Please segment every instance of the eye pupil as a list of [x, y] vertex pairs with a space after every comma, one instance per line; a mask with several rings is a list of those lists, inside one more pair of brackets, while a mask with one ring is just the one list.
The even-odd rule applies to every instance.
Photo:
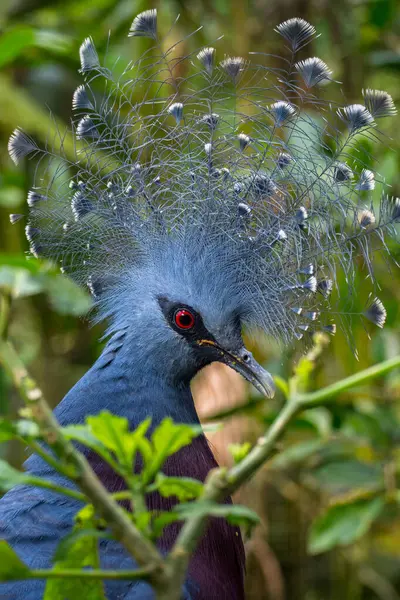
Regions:
[[187, 330], [193, 328], [195, 320], [194, 316], [189, 310], [183, 309], [179, 309], [181, 310], [176, 311], [174, 318], [176, 326], [182, 329]]

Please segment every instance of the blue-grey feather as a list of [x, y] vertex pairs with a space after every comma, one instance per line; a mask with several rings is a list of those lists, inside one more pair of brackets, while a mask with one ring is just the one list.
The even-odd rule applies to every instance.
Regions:
[[[12, 161], [38, 155], [48, 171], [42, 169], [29, 200], [30, 215], [26, 232], [33, 253], [58, 262], [65, 273], [92, 291], [97, 312], [95, 319], [108, 321], [108, 341], [101, 357], [55, 410], [61, 423], [83, 423], [85, 416], [107, 408], [126, 417], [132, 428], [151, 414], [153, 426], [167, 415], [179, 422], [199, 423], [190, 390], [190, 381], [201, 366], [192, 346], [168, 324], [159, 306], [159, 296], [193, 307], [221, 347], [240, 347], [242, 327], [263, 331], [286, 344], [318, 328], [334, 334], [337, 326], [328, 322], [330, 295], [337, 287], [337, 271], [343, 271], [349, 287], [355, 285], [355, 238], [372, 276], [371, 236], [378, 232], [380, 238], [400, 216], [400, 200], [383, 196], [379, 212], [360, 215], [359, 195], [365, 196], [376, 187], [374, 174], [354, 158], [352, 168], [361, 175], [355, 185], [344, 184], [354, 175], [345, 162], [353, 133], [367, 131], [375, 118], [394, 114], [393, 100], [385, 92], [370, 90], [364, 92], [365, 107], [355, 104], [338, 112], [348, 129], [348, 142], [333, 152], [324, 140], [342, 137], [335, 109], [307, 89], [331, 80], [331, 69], [317, 57], [293, 63], [304, 82], [302, 89], [293, 83], [293, 71], [283, 67], [272, 85], [274, 70], [263, 64], [251, 65], [242, 57], [226, 57], [215, 70], [216, 49], [202, 48], [195, 65], [187, 55], [179, 58], [189, 71], [176, 87], [164, 65], [170, 54], [157, 38], [157, 13], [153, 9], [135, 17], [129, 35], [154, 39], [153, 61], [140, 58], [116, 79], [101, 63], [92, 39], [87, 37], [80, 49], [81, 70], [86, 82], [74, 95], [74, 108], [85, 113], [72, 132], [78, 142], [74, 167], [63, 156], [63, 136], [60, 140], [60, 157], [50, 145], [43, 148], [18, 128], [10, 138], [9, 149]], [[29, 564], [47, 568], [58, 539], [69, 531], [77, 504], [41, 491], [18, 488], [5, 496], [0, 503], [0, 532]], [[194, 556], [183, 594], [186, 599], [243, 600], [243, 548], [237, 531], [220, 519], [209, 529]], [[171, 459], [166, 468], [169, 473], [193, 476], [203, 480], [216, 463], [204, 437], [200, 436], [188, 450]], [[291, 19], [276, 27], [278, 32], [291, 46], [293, 55], [315, 36], [315, 29], [303, 19]], [[109, 598], [143, 598], [150, 593], [147, 585], [116, 582], [107, 587]], [[43, 583], [13, 583], [0, 590], [11, 597], [39, 600]], [[88, 456], [96, 473], [109, 489], [121, 489], [122, 482], [93, 453]], [[102, 563], [119, 567], [129, 559], [115, 543], [103, 542]], [[90, 77], [105, 77], [108, 96], [92, 104]], [[387, 313], [376, 297], [363, 314], [381, 327]], [[31, 458], [26, 465], [33, 473], [50, 475], [39, 458]], [[179, 529], [169, 529], [159, 542], [163, 551], [170, 547]], [[159, 90], [159, 96], [150, 103], [148, 96], [150, 79]], [[160, 499], [150, 497], [149, 502], [160, 509]], [[65, 174], [75, 172], [71, 184]]]

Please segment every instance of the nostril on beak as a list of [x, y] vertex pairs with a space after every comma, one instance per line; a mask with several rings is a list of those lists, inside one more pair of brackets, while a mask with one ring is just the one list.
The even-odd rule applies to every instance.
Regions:
[[250, 355], [248, 354], [244, 354], [242, 358], [243, 362], [247, 363], [248, 362], [250, 361]]

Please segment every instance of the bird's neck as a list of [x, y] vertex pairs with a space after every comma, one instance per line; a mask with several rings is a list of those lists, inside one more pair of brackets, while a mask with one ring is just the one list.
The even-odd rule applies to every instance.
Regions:
[[[62, 425], [82, 423], [87, 415], [95, 415], [104, 409], [127, 418], [132, 429], [145, 419], [152, 417], [152, 429], [166, 417], [170, 417], [177, 423], [199, 424], [199, 422], [189, 384], [176, 385], [164, 378], [145, 356], [134, 356], [126, 349], [114, 343], [107, 346], [98, 360], [93, 366], [65, 397], [54, 412]], [[217, 464], [204, 436], [199, 436], [193, 444], [185, 448], [168, 460], [164, 470], [166, 474], [177, 476], [189, 476], [204, 481], [210, 469], [216, 467]], [[93, 452], [86, 452], [93, 468], [110, 490], [116, 491], [123, 484]]]
[[[103, 410], [108, 410], [128, 419], [130, 428], [134, 428], [145, 419], [152, 417], [152, 426], [156, 426], [162, 419], [168, 416], [177, 422], [199, 424], [189, 383], [172, 382], [163, 376], [163, 369], [159, 368], [144, 351], [140, 352], [140, 347], [128, 345], [117, 338], [111, 340], [96, 363], [70, 391], [56, 409], [56, 416], [63, 425], [82, 423], [87, 415], [94, 415]], [[169, 361], [167, 355], [164, 361]]]
[[[160, 375], [160, 370], [153, 367], [151, 361], [147, 361], [145, 356], [131, 355], [116, 344], [109, 344], [96, 363], [65, 397], [54, 412], [62, 425], [83, 423], [87, 415], [95, 415], [104, 409], [127, 418], [131, 429], [150, 416], [154, 427], [166, 416], [172, 417], [175, 422], [199, 423], [189, 385], [174, 385]], [[215, 572], [219, 574], [227, 590], [227, 597], [237, 600], [243, 598], [243, 576], [244, 554], [240, 531], [222, 519], [213, 519], [192, 558], [189, 569], [189, 577], [196, 583], [196, 589], [202, 590], [201, 598], [213, 598]], [[218, 466], [204, 435], [199, 435], [193, 442], [169, 458], [162, 470], [168, 476], [187, 476], [203, 482], [211, 469]], [[94, 471], [110, 493], [125, 489], [126, 483], [95, 452], [83, 449]], [[61, 477], [63, 485], [68, 485], [59, 474], [49, 471], [50, 467], [38, 456], [31, 456], [25, 467], [31, 472], [58, 481]], [[177, 501], [174, 497], [165, 498], [153, 492], [146, 498], [149, 511], [170, 511]], [[180, 529], [180, 523], [173, 523], [166, 527], [158, 544], [163, 551], [168, 551], [175, 541]]]

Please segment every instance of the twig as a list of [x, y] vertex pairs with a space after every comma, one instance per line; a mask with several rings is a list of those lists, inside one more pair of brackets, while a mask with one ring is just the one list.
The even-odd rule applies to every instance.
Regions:
[[395, 368], [400, 368], [400, 355], [392, 358], [354, 374], [344, 379], [317, 391], [303, 395], [299, 395], [298, 400], [303, 408], [313, 408], [313, 407], [331, 400], [340, 393], [358, 385], [364, 384], [371, 380], [384, 375]]
[[[211, 472], [204, 486], [203, 499], [215, 502], [220, 502], [239, 488], [241, 484], [250, 479], [254, 474], [270, 457], [278, 440], [284, 432], [288, 424], [300, 411], [314, 407], [334, 398], [340, 393], [354, 386], [363, 384], [400, 366], [400, 356], [391, 359], [376, 365], [320, 390], [308, 394], [294, 395], [290, 397], [264, 436], [259, 439], [257, 444], [242, 461], [228, 470], [221, 469]], [[168, 557], [168, 564], [176, 579], [176, 589], [180, 590], [191, 554], [195, 548], [206, 526], [207, 519], [202, 516], [193, 516], [188, 518], [183, 526], [176, 542]], [[179, 595], [171, 596], [171, 600], [179, 599]]]
[[36, 487], [47, 489], [55, 493], [58, 493], [67, 496], [84, 503], [88, 502], [88, 498], [83, 494], [79, 491], [61, 486], [56, 484], [51, 481], [46, 480], [42, 478], [36, 477], [29, 477], [26, 482], [26, 484]]
[[10, 342], [0, 339], [0, 362], [14, 383], [26, 405], [30, 409], [32, 417], [46, 434], [44, 439], [64, 465], [70, 468], [69, 476], [76, 484], [110, 526], [114, 536], [136, 560], [138, 564], [149, 570], [148, 580], [153, 584], [156, 589], [163, 585], [165, 577], [162, 557], [154, 546], [142, 536], [140, 532], [134, 525], [125, 511], [107, 492], [83, 455], [74, 447], [72, 443], [63, 437], [60, 427], [42, 393], [35, 382], [28, 374], [13, 346]]
[[[80, 500], [89, 500], [111, 528], [115, 539], [119, 541], [143, 568], [136, 571], [113, 571], [69, 569], [57, 570], [35, 570], [30, 573], [29, 578], [61, 577], [111, 579], [146, 579], [155, 589], [159, 600], [179, 600], [190, 557], [207, 525], [207, 517], [194, 515], [186, 520], [172, 549], [165, 562], [154, 546], [140, 533], [118, 501], [124, 499], [126, 491], [110, 495], [95, 474], [86, 459], [65, 437], [41, 391], [30, 377], [11, 343], [6, 339], [9, 310], [9, 302], [3, 303], [0, 319], [0, 362], [15, 384], [31, 413], [32, 417], [45, 433], [45, 440], [60, 462], [45, 452], [34, 440], [30, 445], [50, 464], [57, 470], [69, 476], [83, 493], [61, 487], [57, 490], [49, 481], [40, 484]], [[372, 367], [320, 390], [310, 393], [299, 393], [295, 382], [290, 391], [290, 396], [280, 412], [264, 436], [259, 439], [256, 445], [242, 461], [230, 469], [216, 469], [210, 473], [205, 483], [202, 500], [220, 502], [239, 488], [241, 484], [250, 479], [272, 454], [276, 444], [290, 422], [299, 412], [326, 402], [354, 386], [363, 384], [400, 366], [400, 356]]]
[[202, 421], [203, 425], [205, 423], [209, 424], [215, 422], [222, 421], [238, 414], [244, 415], [252, 412], [264, 405], [265, 401], [264, 397], [260, 395], [245, 402], [239, 404], [227, 409], [206, 416]]
[[147, 568], [139, 569], [134, 571], [130, 570], [104, 570], [98, 569], [88, 570], [84, 570], [77, 568], [67, 568], [63, 569], [57, 568], [57, 570], [45, 569], [31, 570], [29, 574], [24, 578], [20, 579], [41, 579], [58, 578], [69, 579], [73, 578], [80, 579], [123, 580], [151, 580], [153, 575], [153, 568]]
[[33, 440], [28, 440], [22, 437], [18, 437], [19, 441], [29, 447], [56, 471], [68, 477], [69, 475], [69, 470], [61, 463], [54, 458], [47, 452], [41, 447], [39, 443]]

